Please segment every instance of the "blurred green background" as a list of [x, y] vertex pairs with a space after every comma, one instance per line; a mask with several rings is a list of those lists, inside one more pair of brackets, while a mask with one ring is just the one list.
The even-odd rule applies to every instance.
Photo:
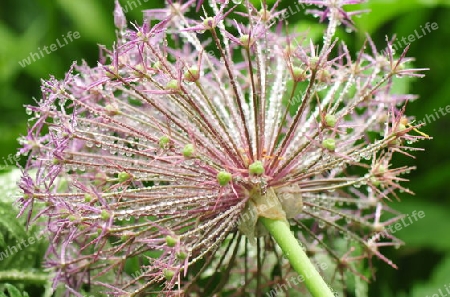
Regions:
[[[54, 75], [58, 78], [62, 78], [72, 62], [84, 59], [91, 65], [96, 65], [99, 43], [111, 48], [115, 35], [112, 12], [114, 5], [113, 0], [24, 0], [8, 1], [2, 0], [0, 10], [0, 165], [4, 165], [5, 159], [17, 150], [17, 137], [26, 133], [27, 117], [23, 104], [33, 104], [33, 98], [40, 99], [40, 79]], [[398, 158], [399, 164], [414, 164], [419, 168], [408, 177], [413, 181], [407, 185], [415, 192], [415, 196], [401, 195], [403, 201], [391, 203], [392, 207], [407, 214], [416, 210], [425, 212], [425, 217], [395, 234], [407, 244], [399, 249], [391, 248], [384, 251], [399, 267], [398, 271], [382, 263], [374, 263], [377, 278], [369, 285], [369, 296], [383, 297], [400, 296], [424, 297], [450, 289], [450, 199], [448, 184], [450, 180], [450, 138], [450, 113], [428, 122], [421, 130], [435, 139], [418, 144], [426, 150], [415, 154], [417, 159]], [[424, 79], [411, 81], [409, 92], [420, 95], [420, 99], [407, 105], [407, 114], [416, 116], [419, 121], [434, 114], [436, 109], [450, 107], [450, 75], [446, 74], [450, 67], [450, 0], [371, 0], [367, 3], [358, 6], [362, 9], [368, 8], [372, 12], [355, 19], [360, 30], [343, 38], [355, 49], [362, 44], [365, 32], [370, 32], [380, 51], [385, 48], [385, 36], [397, 35], [400, 39], [418, 32], [421, 37], [412, 42], [408, 56], [416, 57], [415, 67], [430, 67]], [[14, 289], [1, 286], [2, 283], [11, 282], [30, 292], [30, 296], [41, 296], [43, 283], [38, 280], [34, 283], [25, 287], [19, 282], [3, 277], [2, 271], [25, 267], [31, 269], [40, 267], [40, 260], [44, 247], [35, 245], [24, 254], [18, 254], [16, 261], [0, 261], [0, 297], [2, 290], [9, 292], [6, 296], [14, 296]], [[23, 230], [23, 222], [12, 223], [15, 214], [6, 211], [11, 198], [4, 192], [0, 205], [0, 250], [4, 249], [8, 242], [28, 237]], [[44, 46], [49, 45], [67, 35], [68, 31], [79, 32], [80, 38], [66, 44], [51, 54], [46, 54], [23, 68], [19, 63]], [[121, 0], [129, 20], [142, 21], [141, 10], [164, 5], [162, 0]], [[288, 19], [294, 29], [305, 28], [317, 22], [299, 12]], [[421, 31], [427, 22], [436, 23], [439, 28], [424, 35]], [[285, 8], [293, 3], [289, 0], [283, 0], [280, 5]], [[17, 232], [15, 239], [1, 233]]]

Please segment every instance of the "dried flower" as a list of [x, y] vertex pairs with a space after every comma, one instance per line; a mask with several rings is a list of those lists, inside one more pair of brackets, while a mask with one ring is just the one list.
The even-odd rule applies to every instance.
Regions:
[[[205, 16], [202, 20], [189, 19], [184, 12], [201, 4], [190, 1], [184, 4], [169, 1], [168, 8], [145, 12], [147, 20], [134, 31], [126, 29], [123, 13], [116, 0], [115, 20], [119, 38], [113, 50], [104, 52], [99, 66], [74, 65], [62, 81], [51, 78], [42, 84], [42, 99], [37, 105], [26, 107], [34, 114], [28, 136], [21, 138], [21, 153], [30, 155], [20, 186], [24, 192], [23, 204], [28, 210], [44, 201], [38, 216], [47, 218], [51, 241], [47, 262], [56, 271], [55, 284], [62, 283], [68, 288], [67, 295], [81, 296], [80, 291], [86, 285], [105, 294], [121, 296], [136, 296], [154, 292], [176, 293], [180, 289], [188, 296], [203, 296], [221, 291], [261, 295], [290, 273], [273, 241], [258, 221], [259, 217], [288, 219], [292, 229], [311, 257], [325, 256], [334, 261], [337, 275], [331, 278], [344, 282], [347, 270], [362, 276], [355, 264], [375, 256], [395, 266], [378, 251], [380, 247], [400, 243], [389, 234], [390, 242], [383, 242], [375, 235], [400, 218], [386, 203], [399, 190], [410, 192], [400, 184], [410, 167], [394, 168], [391, 162], [393, 154], [417, 150], [408, 144], [427, 137], [413, 132], [419, 127], [408, 124], [403, 105], [416, 97], [409, 95], [391, 95], [392, 83], [400, 76], [422, 76], [419, 69], [407, 69], [406, 49], [399, 58], [394, 58], [389, 40], [387, 56], [380, 55], [369, 38], [369, 51], [362, 49], [353, 59], [345, 44], [337, 43], [333, 36], [339, 23], [351, 24], [342, 6], [361, 1], [302, 1], [326, 6], [321, 15], [329, 20], [322, 45], [284, 35], [271, 29], [271, 17], [279, 13], [264, 7], [261, 13], [248, 3], [236, 7], [226, 1], [209, 1], [214, 17]], [[240, 18], [246, 16], [248, 24], [230, 21], [237, 8]], [[381, 218], [382, 213], [392, 214], [384, 222]], [[138, 264], [139, 273], [129, 270]]]

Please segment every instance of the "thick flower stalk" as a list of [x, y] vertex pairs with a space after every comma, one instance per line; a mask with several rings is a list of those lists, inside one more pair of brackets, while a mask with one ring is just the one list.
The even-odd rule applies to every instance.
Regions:
[[[405, 114], [405, 104], [416, 97], [408, 94], [392, 94], [393, 82], [403, 76], [421, 77], [420, 69], [408, 69], [406, 50], [397, 58], [392, 54], [392, 40], [388, 40], [386, 55], [381, 55], [369, 37], [363, 50], [354, 55], [333, 36], [340, 23], [354, 25], [342, 6], [361, 1], [302, 1], [323, 6], [321, 13], [311, 11], [327, 23], [323, 40], [316, 44], [306, 34], [285, 35], [277, 5], [257, 10], [246, 1], [239, 5], [223, 1], [190, 1], [183, 3], [168, 2], [166, 9], [144, 11], [145, 23], [130, 30], [117, 1], [115, 13], [118, 39], [112, 50], [103, 49], [98, 66], [74, 65], [63, 80], [50, 79], [42, 83], [42, 98], [37, 105], [26, 107], [32, 117], [28, 135], [21, 139], [21, 153], [30, 155], [21, 182], [24, 210], [38, 210], [37, 217], [45, 217], [51, 241], [46, 263], [55, 270], [55, 287], [63, 283], [67, 295], [81, 296], [81, 290], [92, 290], [116, 296], [149, 296], [155, 294], [205, 296], [226, 292], [241, 296], [265, 294], [292, 274], [273, 238], [283, 247], [277, 236], [267, 236], [285, 226], [310, 257], [326, 256], [336, 264], [327, 274], [332, 279], [344, 282], [348, 271], [367, 279], [357, 268], [357, 264], [376, 257], [395, 267], [378, 249], [383, 246], [398, 245], [401, 241], [383, 231], [401, 217], [386, 204], [399, 191], [410, 191], [399, 183], [405, 180], [401, 175], [410, 171], [410, 167], [396, 168], [390, 163], [394, 154], [414, 151], [410, 144], [425, 137]], [[198, 6], [205, 16], [198, 20], [188, 18], [186, 12]], [[305, 291], [301, 282], [290, 289]]]

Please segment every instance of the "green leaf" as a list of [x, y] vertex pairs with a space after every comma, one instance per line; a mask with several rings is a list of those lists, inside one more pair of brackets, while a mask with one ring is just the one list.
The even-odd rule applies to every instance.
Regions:
[[[28, 229], [26, 227], [26, 215], [17, 219], [18, 210], [17, 206], [14, 202], [19, 196], [21, 192], [16, 185], [21, 176], [21, 171], [17, 169], [13, 169], [6, 173], [0, 174], [0, 276], [0, 283], [11, 282], [31, 283], [44, 285], [48, 278], [48, 273], [44, 273], [40, 267], [44, 253], [47, 244], [45, 240], [42, 240], [38, 233], [39, 229], [36, 224]], [[38, 206], [34, 209], [39, 212]], [[9, 290], [9, 296], [13, 296]], [[0, 288], [1, 293], [2, 287]]]
[[[450, 274], [450, 256], [447, 256], [441, 263], [434, 271], [431, 278], [429, 282], [423, 283], [418, 283], [413, 287], [411, 297], [437, 296], [449, 296], [447, 294], [450, 290], [450, 285], [448, 277]], [[441, 291], [443, 294], [445, 295], [441, 295]]]
[[355, 5], [349, 6], [349, 10], [362, 10], [366, 9], [371, 10], [369, 14], [364, 14], [360, 17], [354, 19], [357, 28], [359, 28], [360, 33], [364, 34], [364, 32], [373, 32], [380, 28], [384, 24], [394, 19], [401, 14], [406, 14], [411, 11], [415, 11], [439, 5], [450, 5], [450, 2], [446, 0], [371, 0], [359, 5]]
[[15, 71], [19, 66], [15, 60], [11, 58], [9, 54], [17, 48], [14, 45], [16, 41], [16, 37], [14, 33], [9, 28], [0, 22], [0, 40], [3, 40], [0, 43], [0, 81], [8, 81]]
[[20, 291], [14, 286], [10, 284], [6, 284], [2, 286], [6, 289], [6, 293], [8, 294], [5, 294], [4, 290], [0, 291], [0, 297], [26, 297], [30, 296], [25, 292], [22, 292]]
[[[250, 1], [255, 7], [260, 8], [261, 6], [262, 1], [260, 0], [252, 0]], [[270, 9], [270, 6], [276, 2], [276, 0], [266, 0], [265, 2], [269, 7]], [[238, 0], [234, 0], [237, 2], [238, 2], [240, 1]], [[239, 2], [244, 3], [245, 2], [241, 1]]]
[[113, 7], [111, 4], [105, 8], [103, 2], [87, 0], [71, 1], [73, 0], [58, 0], [57, 2], [61, 7], [72, 19], [75, 24], [74, 31], [79, 31], [81, 39], [85, 39], [99, 43], [105, 44], [114, 39], [114, 27], [112, 15]]
[[447, 255], [447, 256], [436, 268], [433, 273], [432, 278], [432, 282], [436, 284], [446, 284], [450, 285], [450, 283], [448, 284], [450, 273], [450, 255]]
[[0, 230], [2, 233], [2, 237], [0, 240], [0, 247], [4, 250], [8, 247], [5, 245], [15, 244], [14, 240], [18, 241], [27, 238], [27, 233], [23, 222], [16, 219], [18, 209], [13, 204], [18, 194], [18, 192], [16, 184], [20, 176], [20, 171], [16, 169], [0, 175]]
[[[390, 206], [408, 216], [401, 223], [402, 228], [393, 235], [398, 237], [406, 243], [406, 248], [431, 248], [438, 251], [448, 251], [450, 248], [450, 241], [448, 238], [448, 230], [450, 230], [450, 222], [448, 219], [448, 210], [441, 206], [427, 202], [407, 200], [395, 204]], [[414, 219], [412, 215], [414, 211], [418, 212], [423, 211], [425, 215], [423, 218]], [[432, 230], [432, 236], [430, 236], [430, 230]]]

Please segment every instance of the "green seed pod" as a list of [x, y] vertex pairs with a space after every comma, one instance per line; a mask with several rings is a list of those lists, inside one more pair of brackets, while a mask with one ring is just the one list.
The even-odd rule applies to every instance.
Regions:
[[102, 210], [101, 215], [100, 215], [103, 221], [104, 219], [105, 221], [108, 220], [111, 216], [111, 214], [105, 210]]
[[167, 235], [165, 239], [166, 239], [166, 243], [168, 247], [173, 247], [177, 244], [178, 240], [178, 239], [173, 237], [169, 235]]
[[399, 123], [397, 127], [396, 128], [397, 135], [401, 135], [404, 134], [404, 130], [406, 130], [407, 129], [405, 125], [403, 123]]
[[293, 78], [295, 82], [300, 82], [304, 81], [307, 77], [306, 78], [306, 74], [305, 70], [300, 67], [292, 67], [292, 72]]
[[370, 181], [372, 184], [373, 185], [376, 187], [378, 187], [381, 183], [379, 179], [375, 177], [371, 177], [370, 180]]
[[334, 139], [330, 138], [326, 139], [325, 138], [322, 142], [322, 146], [326, 149], [330, 151], [335, 151], [336, 145], [336, 143]]
[[334, 127], [336, 124], [337, 120], [335, 116], [331, 114], [326, 114], [324, 118], [325, 122], [328, 127]]
[[97, 172], [94, 178], [94, 185], [99, 186], [101, 186], [105, 184], [107, 180], [107, 177], [105, 173], [103, 172]]
[[111, 116], [118, 115], [121, 113], [117, 106], [115, 106], [111, 104], [107, 104], [105, 107], [105, 110], [107, 114]]
[[254, 163], [249, 166], [249, 173], [252, 175], [260, 175], [264, 174], [265, 170], [262, 162], [260, 161], [255, 161]]
[[132, 175], [126, 172], [121, 172], [119, 173], [118, 174], [118, 179], [120, 183], [126, 182], [126, 181], [130, 180], [132, 176], [130, 176]]
[[118, 75], [118, 73], [116, 69], [113, 65], [109, 65], [111, 66], [108, 66], [108, 71], [106, 71], [106, 76], [109, 78], [113, 79], [117, 77]]
[[251, 46], [252, 42], [252, 41], [249, 35], [247, 34], [243, 34], [245, 35], [241, 35], [241, 37], [239, 39], [242, 44], [245, 48], [249, 48]]
[[152, 68], [157, 69], [155, 70], [160, 70], [162, 65], [160, 61], [156, 61], [152, 66]]
[[309, 63], [310, 61], [310, 69], [315, 70], [316, 70], [317, 66], [318, 68], [319, 58], [317, 57], [311, 57]]
[[189, 158], [193, 157], [195, 153], [195, 149], [193, 144], [186, 144], [184, 148], [183, 149], [182, 153], [185, 158]]
[[216, 24], [214, 18], [210, 17], [208, 17], [203, 20], [203, 25], [204, 25], [206, 29], [210, 30], [216, 27]]
[[132, 72], [138, 77], [143, 77], [145, 72], [145, 69], [143, 65], [141, 64], [139, 64], [134, 67], [136, 69]]
[[219, 184], [222, 186], [226, 186], [232, 179], [232, 174], [228, 172], [224, 171], [220, 171], [217, 175], [217, 179]]
[[87, 193], [84, 195], [84, 201], [89, 203], [90, 202], [91, 202], [93, 198], [92, 195], [91, 195]]
[[173, 270], [165, 269], [164, 269], [163, 273], [165, 278], [167, 279], [165, 280], [170, 280], [174, 277], [175, 273]]
[[377, 167], [376, 165], [373, 171], [374, 175], [377, 176], [382, 176], [386, 173], [387, 169], [386, 166], [382, 165], [378, 165]]
[[199, 79], [200, 75], [200, 72], [198, 68], [194, 66], [195, 67], [192, 67], [188, 68], [184, 74], [184, 79], [187, 81], [191, 82], [195, 82]]
[[169, 136], [165, 135], [160, 138], [159, 143], [160, 148], [165, 149], [169, 148], [170, 140]]
[[187, 258], [187, 254], [184, 252], [178, 252], [180, 253], [176, 253], [178, 254], [176, 255], [179, 260], [181, 260], [181, 261], [186, 259]]
[[317, 80], [318, 80], [323, 83], [328, 84], [331, 82], [331, 74], [328, 70], [324, 69], [319, 69], [316, 76]]
[[174, 79], [170, 80], [166, 85], [166, 89], [171, 90], [179, 90], [180, 88], [178, 81]]

